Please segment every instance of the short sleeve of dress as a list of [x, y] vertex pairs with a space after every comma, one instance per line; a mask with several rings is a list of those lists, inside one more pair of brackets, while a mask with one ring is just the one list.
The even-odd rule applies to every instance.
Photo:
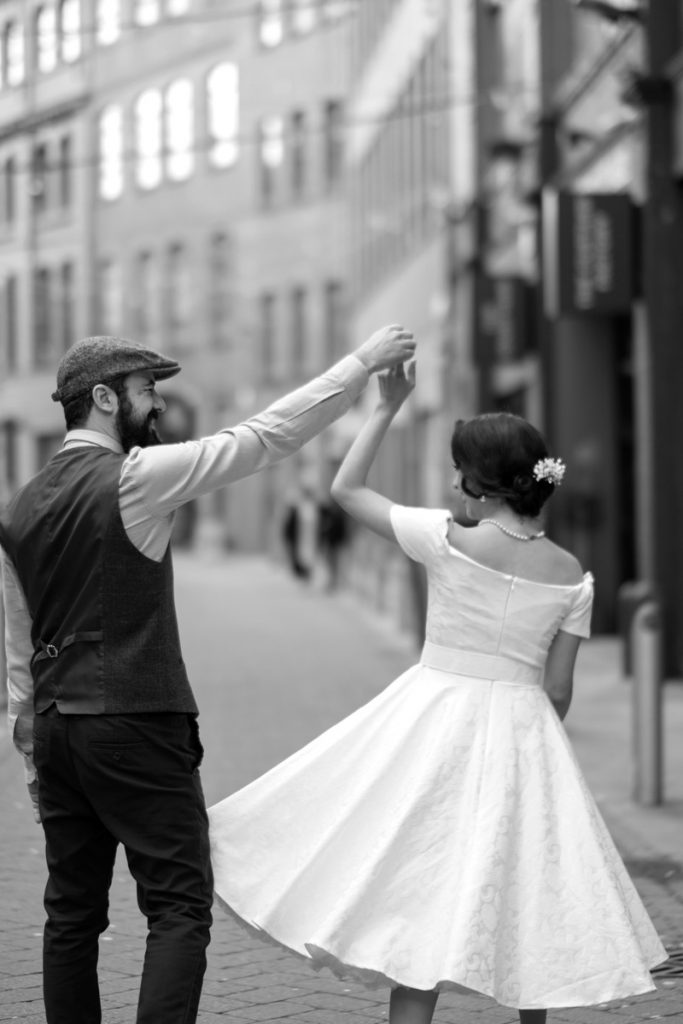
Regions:
[[446, 549], [446, 535], [451, 514], [447, 509], [432, 509], [409, 507], [395, 504], [390, 509], [391, 522], [398, 542], [403, 550], [411, 559], [423, 563], [428, 562], [431, 558], [444, 553]]
[[590, 628], [594, 591], [594, 580], [591, 574], [587, 572], [581, 585], [576, 588], [573, 601], [565, 617], [558, 627], [563, 631], [585, 638], [590, 637]]

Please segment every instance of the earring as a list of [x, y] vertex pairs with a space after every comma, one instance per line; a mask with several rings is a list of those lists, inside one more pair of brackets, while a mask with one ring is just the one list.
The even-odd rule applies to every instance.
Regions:
[[486, 501], [486, 495], [481, 495], [479, 499], [481, 503]]

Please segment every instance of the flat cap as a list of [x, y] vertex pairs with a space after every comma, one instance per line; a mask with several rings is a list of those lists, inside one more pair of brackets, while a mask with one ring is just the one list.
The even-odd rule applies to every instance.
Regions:
[[52, 394], [52, 400], [64, 404], [89, 391], [97, 384], [107, 383], [115, 378], [135, 372], [147, 371], [152, 373], [157, 381], [176, 375], [182, 369], [177, 362], [137, 343], [123, 338], [108, 336], [94, 336], [77, 341], [66, 351], [59, 364], [57, 374], [57, 389]]

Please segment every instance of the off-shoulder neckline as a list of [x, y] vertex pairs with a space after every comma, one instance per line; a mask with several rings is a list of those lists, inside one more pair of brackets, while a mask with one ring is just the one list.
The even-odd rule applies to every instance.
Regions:
[[574, 584], [553, 584], [531, 579], [512, 573], [505, 572], [486, 565], [472, 558], [450, 544], [446, 536], [445, 539], [446, 546], [450, 554], [457, 556], [478, 567], [487, 571], [511, 580], [515, 580], [537, 586], [565, 590], [572, 590], [577, 589], [583, 586], [587, 583], [593, 581], [592, 573], [588, 571], [583, 574], [583, 579]]

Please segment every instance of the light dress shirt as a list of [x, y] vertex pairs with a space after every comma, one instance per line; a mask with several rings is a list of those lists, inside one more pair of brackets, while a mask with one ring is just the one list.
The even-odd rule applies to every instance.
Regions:
[[[174, 512], [183, 504], [241, 478], [247, 477], [291, 454], [349, 409], [368, 383], [368, 371], [354, 355], [347, 356], [322, 375], [272, 404], [264, 411], [236, 426], [198, 440], [131, 450], [123, 461], [119, 483], [119, 507], [124, 528], [132, 543], [149, 558], [160, 563], [171, 538]], [[8, 679], [8, 725], [15, 745], [23, 757], [27, 783], [36, 780], [32, 757], [33, 683], [29, 664], [34, 652], [31, 636], [31, 619], [19, 579], [8, 556], [0, 546], [5, 614], [5, 639]], [[98, 431], [77, 429], [67, 431], [63, 448], [95, 444], [123, 454], [119, 442]]]

